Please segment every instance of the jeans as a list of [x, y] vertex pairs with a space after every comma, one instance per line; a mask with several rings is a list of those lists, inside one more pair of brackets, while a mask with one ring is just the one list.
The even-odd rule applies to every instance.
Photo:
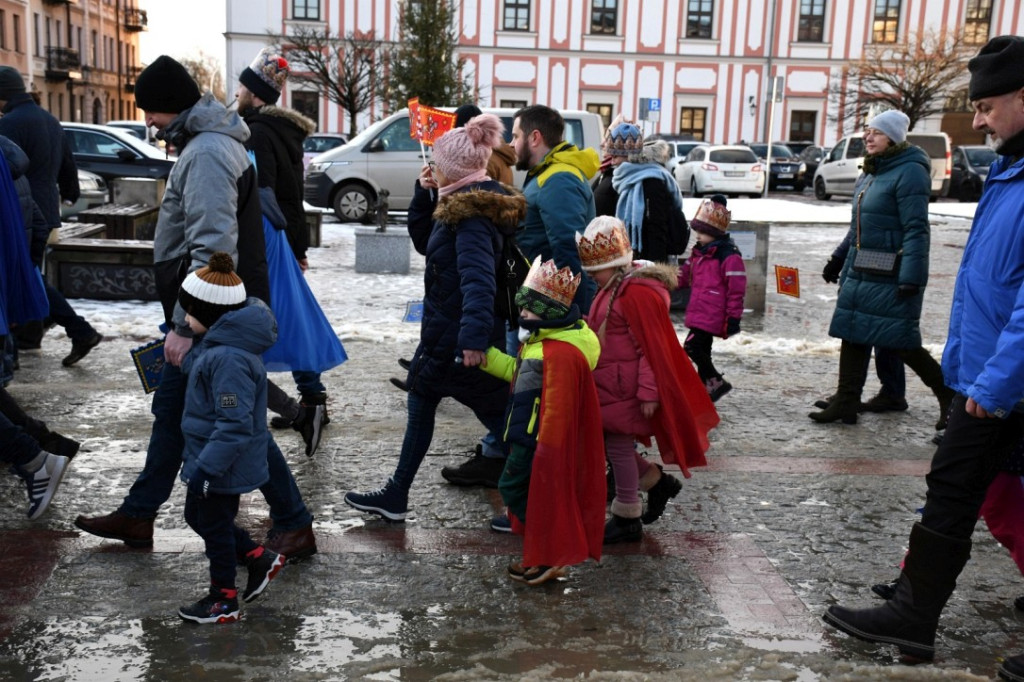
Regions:
[[57, 324], [64, 328], [67, 334], [73, 342], [78, 341], [84, 341], [96, 334], [96, 330], [82, 317], [76, 313], [63, 295], [51, 285], [44, 280], [50, 310], [49, 317]]
[[[142, 519], [155, 518], [160, 506], [169, 498], [182, 463], [184, 444], [181, 423], [185, 405], [187, 377], [178, 367], [165, 363], [160, 385], [155, 393], [151, 409], [154, 419], [145, 464], [118, 510], [126, 515]], [[260, 488], [270, 507], [270, 514], [275, 529], [289, 531], [307, 526], [312, 522], [312, 518], [302, 499], [289, 468], [280, 450], [271, 438], [268, 450], [269, 482]]]
[[934, 532], [960, 539], [970, 539], [989, 487], [1010, 453], [1018, 446], [1024, 434], [1024, 414], [1014, 412], [1005, 419], [972, 417], [965, 412], [966, 398], [958, 393], [953, 400], [948, 423], [944, 436], [933, 457], [930, 470], [926, 477], [927, 493], [921, 524]]
[[[447, 396], [440, 392], [413, 390], [408, 393], [408, 415], [406, 429], [398, 464], [392, 478], [402, 490], [408, 492], [431, 443], [435, 425], [436, 410], [442, 398]], [[486, 393], [474, 392], [466, 389], [449, 391], [451, 397], [470, 408], [485, 427], [492, 433], [499, 433], [503, 427], [505, 407], [507, 400], [507, 384], [496, 382], [495, 388]]]
[[[268, 386], [267, 406], [271, 411], [293, 421], [299, 417], [299, 402], [295, 400], [275, 383], [268, 380]], [[321, 381], [321, 373], [309, 371], [296, 371], [291, 373], [303, 399], [307, 396], [326, 393], [326, 388]]]
[[310, 371], [293, 371], [292, 375], [301, 396], [309, 396], [324, 393], [326, 392], [326, 388], [321, 380], [321, 373]]
[[[876, 374], [881, 384], [882, 392], [892, 397], [905, 398], [906, 392], [906, 385], [904, 364], [897, 350], [876, 346], [874, 349]], [[867, 374], [867, 367], [864, 372]]]
[[200, 497], [188, 491], [185, 498], [184, 516], [187, 523], [205, 541], [205, 554], [210, 562], [210, 574], [211, 584], [218, 588], [235, 589], [236, 564], [247, 554], [258, 547], [247, 532], [236, 525], [235, 520], [239, 507], [239, 495], [209, 493], [206, 497]]

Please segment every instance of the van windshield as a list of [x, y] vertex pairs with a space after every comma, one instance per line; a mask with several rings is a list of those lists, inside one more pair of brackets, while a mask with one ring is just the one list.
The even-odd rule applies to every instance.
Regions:
[[937, 158], [945, 158], [947, 150], [947, 138], [941, 134], [937, 135], [929, 134], [916, 134], [910, 133], [906, 136], [908, 142], [923, 149], [930, 157]]

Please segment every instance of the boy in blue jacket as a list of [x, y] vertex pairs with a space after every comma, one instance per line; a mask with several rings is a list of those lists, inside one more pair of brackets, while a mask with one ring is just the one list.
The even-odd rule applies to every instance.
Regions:
[[273, 444], [266, 425], [267, 375], [260, 355], [276, 341], [276, 323], [268, 307], [257, 299], [247, 299], [244, 284], [235, 272], [231, 255], [218, 251], [211, 256], [208, 265], [188, 274], [181, 287], [178, 298], [186, 313], [186, 321], [198, 340], [181, 365], [188, 378], [182, 428], [185, 444], [181, 477], [187, 486], [184, 516], [189, 526], [203, 538], [210, 563], [211, 584], [209, 594], [193, 604], [179, 608], [180, 618], [197, 623], [229, 623], [239, 618], [238, 594], [235, 585], [237, 563], [248, 567], [248, 580], [241, 598], [249, 603], [259, 596], [284, 565], [285, 557], [255, 543], [246, 531], [235, 525], [240, 495], [256, 489], [268, 480], [267, 451]]

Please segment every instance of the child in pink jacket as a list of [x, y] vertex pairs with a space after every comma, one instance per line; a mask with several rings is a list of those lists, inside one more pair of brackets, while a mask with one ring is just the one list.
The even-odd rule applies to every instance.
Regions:
[[721, 195], [715, 195], [702, 203], [690, 225], [697, 239], [690, 258], [680, 267], [678, 281], [679, 287], [690, 287], [691, 295], [686, 309], [685, 322], [690, 331], [683, 346], [694, 363], [712, 401], [716, 401], [731, 390], [732, 386], [716, 369], [711, 359], [711, 349], [714, 336], [725, 338], [739, 333], [746, 285], [745, 267], [739, 249], [727, 234], [731, 213], [726, 209], [727, 199]]

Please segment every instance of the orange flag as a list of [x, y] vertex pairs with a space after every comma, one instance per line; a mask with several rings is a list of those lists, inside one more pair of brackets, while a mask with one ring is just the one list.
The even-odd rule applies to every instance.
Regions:
[[800, 298], [799, 272], [797, 268], [775, 265], [775, 271], [777, 286], [777, 292], [780, 294]]
[[427, 145], [431, 145], [446, 132], [452, 129], [455, 123], [455, 114], [421, 104], [418, 108], [419, 116], [419, 129], [420, 140]]
[[413, 139], [420, 139], [419, 126], [419, 101], [418, 97], [409, 98], [407, 105], [409, 110], [410, 132], [410, 137]]

